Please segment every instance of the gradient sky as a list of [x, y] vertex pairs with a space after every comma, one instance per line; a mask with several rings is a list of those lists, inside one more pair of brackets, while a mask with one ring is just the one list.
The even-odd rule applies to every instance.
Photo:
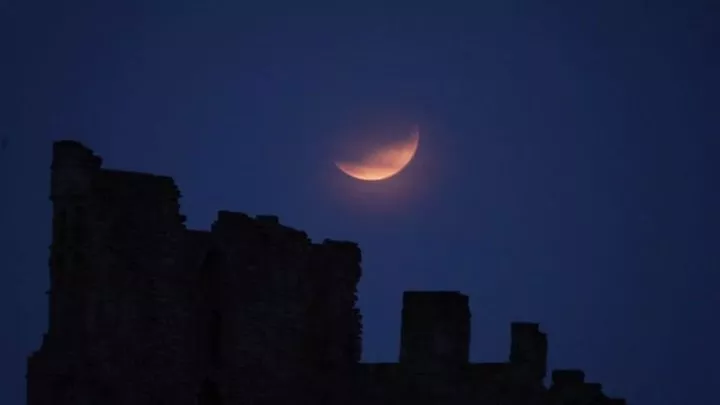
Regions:
[[[551, 368], [584, 368], [589, 380], [603, 383], [607, 393], [640, 405], [694, 404], [716, 401], [719, 382], [720, 234], [720, 163], [720, 5], [711, 1], [488, 1], [462, 6], [375, 8], [362, 4], [316, 10], [290, 2], [263, 10], [243, 8], [240, 1], [14, 1], [0, 3], [0, 134], [6, 141], [0, 155], [0, 403], [24, 405], [26, 357], [37, 348], [47, 324], [48, 248], [50, 241], [49, 165], [52, 139], [80, 139], [104, 158], [106, 167], [173, 175], [183, 193], [182, 208], [191, 227], [208, 229], [219, 209], [278, 215], [285, 224], [307, 231], [316, 241], [326, 237], [358, 241], [364, 253], [364, 273], [359, 290], [365, 320], [364, 361], [394, 361], [398, 357], [401, 293], [403, 289], [449, 289], [469, 293], [473, 312], [472, 360], [497, 362], [508, 358], [510, 321], [538, 321], [549, 336]], [[398, 176], [381, 183], [359, 183], [337, 171], [332, 162], [369, 145], [404, 137], [415, 123], [420, 127], [420, 147], [414, 161]]]

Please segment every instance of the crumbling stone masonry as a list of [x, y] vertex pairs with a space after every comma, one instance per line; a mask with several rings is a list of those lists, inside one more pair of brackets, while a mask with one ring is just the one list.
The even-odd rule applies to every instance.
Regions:
[[543, 384], [546, 372], [547, 339], [535, 323], [513, 323], [509, 361], [504, 363], [469, 363], [470, 319], [468, 297], [457, 292], [406, 292], [404, 296], [399, 363], [360, 364], [362, 324], [355, 290], [361, 275], [361, 251], [355, 243], [329, 240], [313, 244], [305, 233], [280, 224], [277, 217], [220, 211], [210, 231], [187, 230], [179, 210], [179, 191], [170, 177], [101, 168], [102, 160], [78, 142], [62, 141], [54, 143], [50, 197], [53, 203], [53, 238], [50, 253], [49, 325], [40, 349], [28, 358], [27, 405], [104, 405], [407, 404], [545, 404], [622, 405], [624, 400], [606, 398], [599, 384], [586, 383], [580, 370], [555, 370], [549, 390]]

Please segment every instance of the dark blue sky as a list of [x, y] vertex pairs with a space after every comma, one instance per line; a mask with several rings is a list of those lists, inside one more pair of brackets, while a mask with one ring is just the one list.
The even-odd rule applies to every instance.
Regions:
[[[398, 356], [401, 294], [405, 289], [453, 289], [470, 294], [473, 314], [472, 360], [496, 361], [508, 358], [510, 321], [538, 321], [549, 335], [551, 367], [585, 368], [589, 379], [603, 383], [607, 393], [641, 405], [693, 404], [715, 402], [720, 378], [719, 278], [720, 228], [720, 160], [720, 5], [688, 1], [529, 2], [497, 0], [461, 7], [371, 8], [355, 1], [354, 8], [304, 9], [294, 2], [267, 10], [243, 8], [247, 2], [172, 1], [14, 2], [0, 4], [0, 117], [0, 135], [8, 141], [0, 156], [0, 326], [0, 403], [24, 404], [25, 357], [38, 347], [46, 326], [50, 224], [49, 175], [51, 140], [79, 139], [104, 157], [107, 167], [173, 175], [183, 192], [182, 208], [192, 227], [207, 229], [219, 209], [278, 214], [284, 223], [307, 231], [316, 241], [327, 237], [359, 241], [364, 254], [364, 276], [359, 287], [365, 320], [364, 360], [393, 361]], [[414, 162], [398, 176], [380, 184], [359, 183], [341, 174], [331, 162], [369, 134], [388, 132], [417, 123], [420, 128], [420, 148]]]

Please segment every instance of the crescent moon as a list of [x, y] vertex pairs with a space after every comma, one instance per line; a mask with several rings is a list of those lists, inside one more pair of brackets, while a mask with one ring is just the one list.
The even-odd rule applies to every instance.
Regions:
[[378, 181], [387, 179], [399, 173], [411, 162], [415, 155], [419, 144], [419, 130], [415, 129], [409, 139], [386, 146], [373, 152], [358, 162], [335, 162], [335, 165], [344, 173], [353, 178], [365, 181]]

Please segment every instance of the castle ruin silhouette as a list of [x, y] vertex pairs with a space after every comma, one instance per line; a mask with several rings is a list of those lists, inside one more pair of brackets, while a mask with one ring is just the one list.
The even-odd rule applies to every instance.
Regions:
[[356, 304], [356, 287], [361, 275], [361, 252], [356, 243], [329, 240], [313, 244], [305, 233], [283, 225], [273, 216], [253, 216], [221, 210], [210, 231], [187, 230], [179, 210], [179, 192], [171, 177], [101, 168], [102, 160], [77, 141], [54, 142], [51, 183], [53, 233], [50, 254], [49, 326], [40, 348], [29, 357], [27, 375], [27, 405], [172, 405], [339, 404], [622, 405], [626, 400], [605, 397], [600, 384], [586, 383], [581, 370], [554, 370], [549, 389], [543, 384], [546, 376], [547, 337], [535, 323], [512, 323], [509, 361], [500, 363], [469, 363], [470, 319], [468, 297], [458, 292], [405, 292], [403, 297], [400, 354], [398, 363], [360, 363], [362, 323]]

